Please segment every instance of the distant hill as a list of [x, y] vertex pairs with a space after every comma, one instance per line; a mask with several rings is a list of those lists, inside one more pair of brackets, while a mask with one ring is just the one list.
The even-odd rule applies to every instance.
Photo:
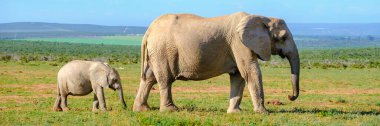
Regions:
[[[32, 38], [62, 37], [97, 36], [119, 35], [138, 34], [144, 34], [147, 28], [148, 27], [124, 26], [105, 26], [101, 25], [81, 24], [65, 24], [55, 23], [33, 22], [16, 22], [14, 23], [0, 23], [0, 39], [9, 39]], [[347, 23], [289, 23], [288, 25], [294, 36], [366, 36], [370, 35], [379, 36], [380, 34], [380, 23], [370, 23], [366, 24], [354, 23], [349, 24]]]
[[146, 27], [128, 26], [105, 26], [101, 25], [81, 24], [66, 24], [54, 23], [32, 22], [18, 22], [14, 23], [0, 23], [0, 39], [8, 39], [23, 38], [46, 37], [66, 37], [89, 36], [95, 36], [116, 35], [140, 34], [144, 34], [147, 28]]

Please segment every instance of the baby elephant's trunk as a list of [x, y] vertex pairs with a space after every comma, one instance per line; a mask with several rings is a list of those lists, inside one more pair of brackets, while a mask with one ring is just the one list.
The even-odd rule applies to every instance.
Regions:
[[121, 87], [118, 89], [119, 93], [120, 99], [123, 105], [124, 109], [126, 109], [126, 104], [124, 99], [122, 87]]

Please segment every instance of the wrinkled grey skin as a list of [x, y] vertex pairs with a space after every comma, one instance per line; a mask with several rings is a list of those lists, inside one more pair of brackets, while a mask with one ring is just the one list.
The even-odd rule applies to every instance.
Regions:
[[81, 96], [86, 95], [94, 91], [93, 111], [97, 111], [100, 107], [100, 110], [105, 111], [107, 110], [105, 100], [103, 88], [107, 88], [108, 87], [114, 90], [118, 90], [120, 99], [125, 109], [126, 105], [123, 96], [123, 91], [119, 74], [115, 69], [104, 63], [99, 62], [75, 60], [68, 63], [61, 68], [58, 73], [57, 79], [58, 83], [57, 87], [58, 91], [58, 96], [55, 103], [54, 107], [54, 111], [66, 111], [70, 109], [67, 106], [67, 96], [70, 95], [77, 96]]
[[298, 97], [299, 91], [299, 60], [298, 51], [291, 34], [285, 23], [282, 19], [271, 18], [239, 12], [234, 14], [211, 18], [205, 18], [190, 14], [169, 14], [161, 16], [154, 21], [148, 29], [143, 39], [141, 52], [142, 56], [141, 82], [133, 106], [133, 111], [145, 111], [149, 109], [147, 101], [152, 86], [158, 82], [160, 89], [160, 111], [171, 111], [179, 109], [175, 105], [172, 99], [172, 83], [176, 80], [202, 80], [218, 76], [225, 73], [229, 73], [231, 85], [229, 106], [226, 112], [231, 113], [240, 111], [240, 105], [244, 88], [247, 84], [252, 99], [255, 112], [262, 113], [266, 112], [264, 105], [264, 96], [261, 71], [258, 62], [258, 58], [265, 61], [270, 60], [271, 55], [278, 55], [289, 60], [291, 66], [291, 70], [293, 87], [293, 94], [288, 98], [293, 101]]

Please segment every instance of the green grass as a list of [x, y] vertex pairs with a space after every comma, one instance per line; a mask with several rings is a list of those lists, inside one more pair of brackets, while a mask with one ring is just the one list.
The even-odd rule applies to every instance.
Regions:
[[64, 42], [77, 43], [96, 44], [100, 44], [119, 45], [141, 45], [141, 41], [143, 36], [96, 36], [94, 37], [75, 37], [69, 38], [71, 37], [65, 38], [31, 38], [23, 39], [21, 40], [35, 41], [39, 41], [58, 42]]
[[117, 68], [121, 75], [128, 109], [124, 111], [115, 91], [105, 89], [107, 106], [113, 110], [103, 113], [97, 113], [91, 112], [92, 100], [92, 95], [80, 97], [69, 97], [68, 104], [71, 109], [69, 112], [53, 112], [52, 108], [56, 95], [55, 80], [57, 71], [64, 64], [60, 63], [55, 66], [50, 65], [50, 62], [31, 62], [24, 64], [17, 62], [0, 62], [0, 125], [378, 125], [380, 121], [379, 99], [380, 95], [380, 71], [376, 69], [337, 69], [333, 68], [327, 69], [301, 69], [301, 90], [300, 97], [294, 102], [288, 101], [286, 96], [291, 93], [290, 72], [289, 68], [280, 68], [262, 67], [264, 83], [265, 101], [280, 100], [284, 105], [265, 104], [270, 114], [257, 114], [253, 112], [249, 93], [247, 88], [244, 92], [242, 106], [243, 112], [234, 114], [227, 114], [226, 110], [228, 106], [229, 92], [229, 79], [227, 74], [203, 81], [176, 81], [173, 88], [174, 92], [173, 97], [175, 102], [182, 110], [178, 112], [159, 112], [159, 95], [158, 90], [153, 90], [149, 98], [149, 103], [153, 110], [146, 112], [135, 113], [131, 111], [133, 102], [139, 83], [139, 76], [140, 66], [136, 64], [113, 63], [113, 67]]
[[[182, 110], [178, 112], [159, 112], [159, 90], [153, 90], [149, 98], [149, 103], [153, 110], [146, 112], [136, 113], [131, 111], [133, 102], [139, 83], [140, 68], [139, 61], [139, 53], [140, 47], [128, 45], [125, 40], [140, 41], [140, 36], [125, 38], [125, 36], [113, 36], [109, 37], [92, 38], [125, 42], [121, 45], [112, 45], [112, 43], [96, 44], [84, 44], [78, 39], [77, 43], [70, 41], [70, 43], [40, 41], [0, 40], [0, 125], [376, 125], [380, 124], [380, 73], [380, 48], [352, 48], [320, 49], [314, 50], [300, 49], [301, 65], [301, 89], [300, 96], [295, 102], [287, 101], [287, 95], [291, 93], [290, 72], [288, 62], [276, 56], [269, 62], [261, 62], [264, 83], [265, 101], [279, 101], [285, 105], [265, 104], [271, 114], [257, 114], [253, 112], [251, 99], [247, 89], [244, 93], [241, 108], [244, 110], [240, 113], [232, 114], [226, 114], [229, 97], [229, 78], [227, 74], [203, 81], [175, 81], [173, 88], [173, 97], [177, 106]], [[91, 113], [92, 101], [92, 95], [80, 97], [69, 97], [68, 101], [71, 112], [53, 112], [52, 108], [56, 95], [56, 75], [59, 69], [64, 63], [73, 59], [90, 59], [103, 58], [109, 61], [113, 67], [117, 68], [121, 76], [128, 109], [123, 110], [116, 92], [106, 89], [106, 99], [108, 108], [113, 110], [103, 113]], [[88, 38], [82, 38], [89, 43], [100, 42]]]

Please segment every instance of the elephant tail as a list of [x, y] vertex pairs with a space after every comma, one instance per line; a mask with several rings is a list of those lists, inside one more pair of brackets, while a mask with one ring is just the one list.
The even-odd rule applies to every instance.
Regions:
[[149, 35], [149, 31], [151, 30], [148, 29], [145, 34], [142, 41], [141, 50], [141, 75], [142, 79], [144, 79], [145, 81], [146, 75], [145, 77], [145, 72], [147, 68], [148, 57], [147, 50], [146, 45], [147, 47], [147, 40]]

